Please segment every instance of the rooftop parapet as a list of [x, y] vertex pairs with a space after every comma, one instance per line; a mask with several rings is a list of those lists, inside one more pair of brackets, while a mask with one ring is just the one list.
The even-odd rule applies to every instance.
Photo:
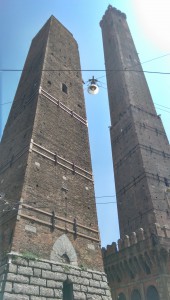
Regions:
[[170, 238], [170, 229], [167, 225], [161, 226], [160, 224], [156, 223], [154, 223], [151, 229], [146, 231], [145, 232], [143, 228], [139, 228], [136, 232], [132, 232], [130, 235], [126, 235], [121, 239], [118, 240], [117, 245], [114, 241], [111, 245], [109, 245], [108, 244], [106, 248], [102, 248], [103, 255], [105, 256], [109, 256], [119, 251], [132, 246], [136, 244], [149, 238], [151, 239], [151, 241], [152, 245], [156, 245], [159, 237], [166, 238]]

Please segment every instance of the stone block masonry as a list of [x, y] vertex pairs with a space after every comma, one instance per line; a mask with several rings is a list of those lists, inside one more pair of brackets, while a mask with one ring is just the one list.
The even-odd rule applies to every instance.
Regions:
[[73, 286], [73, 300], [111, 300], [111, 297], [105, 273], [73, 266], [66, 264], [61, 264], [45, 260], [34, 260], [14, 253], [9, 255], [8, 260], [5, 267], [6, 271], [2, 275], [0, 287], [0, 300], [49, 300], [56, 299], [60, 300], [63, 299], [63, 286], [64, 282], [69, 281]]

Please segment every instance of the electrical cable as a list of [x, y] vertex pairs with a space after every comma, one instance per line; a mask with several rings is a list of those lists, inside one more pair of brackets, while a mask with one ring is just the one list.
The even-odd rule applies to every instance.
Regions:
[[[170, 107], [164, 106], [154, 102], [155, 105], [157, 106], [161, 106], [162, 107], [170, 110]], [[1, 103], [0, 106], [1, 106], [12, 103], [14, 101], [10, 101], [10, 102]], [[165, 110], [162, 109], [158, 107], [157, 109], [159, 109], [165, 112], [170, 113], [169, 111]], [[103, 87], [101, 88], [108, 89], [104, 87]], [[19, 107], [23, 106], [21, 105], [19, 106], [17, 107]]]
[[[168, 54], [165, 54], [161, 56], [156, 57], [140, 63], [140, 62], [136, 64], [132, 65], [132, 67], [139, 65], [142, 65], [152, 61], [157, 60], [159, 59], [170, 55], [170, 53], [166, 53]], [[77, 69], [79, 70], [41, 70], [44, 71], [78, 71], [82, 72], [87, 71], [104, 71], [104, 72], [107, 70], [101, 70], [85, 69], [81, 70]], [[22, 69], [0, 69], [0, 72], [21, 72], [24, 70]], [[159, 72], [157, 73], [166, 74], [170, 74], [170, 73]], [[101, 76], [103, 77], [96, 78], [99, 79], [104, 77], [106, 76]], [[147, 71], [140, 71], [143, 72], [149, 72]], [[123, 71], [128, 71], [126, 70], [120, 70]], [[136, 71], [135, 69], [134, 71]]]
[[9, 101], [11, 102], [0, 103], [0, 107], [1, 106], [12, 103], [14, 101]]
[[[15, 207], [10, 209], [6, 209], [0, 210], [0, 212], [4, 213], [3, 212], [15, 211], [18, 211], [22, 209], [23, 208], [15, 208]], [[99, 204], [104, 205], [107, 204], [105, 205], [110, 204], [115, 204], [118, 202], [108, 202], [104, 203], [105, 202], [101, 203], [94, 203], [97, 205], [101, 205]], [[39, 209], [45, 208], [49, 208], [46, 206], [39, 206], [37, 207], [33, 207]]]
[[[123, 202], [111, 201], [109, 202], [104, 202], [94, 203], [95, 206], [95, 204], [97, 205], [101, 205], [116, 204], [121, 205], [122, 203]], [[0, 212], [4, 212], [15, 211], [17, 210], [18, 211], [22, 209], [23, 208], [15, 207], [11, 207], [11, 209], [6, 209], [0, 210]], [[20, 203], [22, 202], [18, 202], [12, 203], [14, 204], [16, 203], [18, 206], [23, 204], [24, 206], [24, 204], [28, 205], [32, 203], [36, 204], [35, 200], [34, 202], [30, 202], [24, 203], [25, 202]], [[36, 206], [38, 207], [33, 207], [38, 209], [43, 208], [48, 208], [48, 206]], [[114, 197], [117, 195], [109, 196], [101, 196], [95, 198], [98, 198]], [[164, 199], [152, 198], [152, 200], [157, 200], [162, 201], [166, 199], [164, 197]], [[161, 209], [154, 208], [155, 210], [159, 210]], [[159, 191], [158, 193], [154, 192], [157, 194], [159, 194]], [[162, 211], [163, 211], [165, 210], [160, 210]], [[88, 199], [90, 198], [85, 198]], [[93, 198], [92, 196], [91, 198]]]
[[[77, 69], [73, 70], [69, 69], [63, 70], [65, 69], [43, 69], [42, 72], [75, 72], [107, 72], [131, 72], [144, 73], [155, 74], [166, 75], [170, 75], [170, 72], [151, 71], [147, 70], [142, 70], [124, 69], [114, 69], [116, 70], [110, 69], [86, 69], [80, 70], [82, 69]], [[22, 69], [0, 69], [0, 72], [21, 72], [24, 70]]]
[[[11, 204], [8, 203], [10, 202], [8, 202], [1, 204], [0, 203], [0, 207], [10, 206], [11, 209], [6, 208], [5, 210], [5, 208], [1, 211], [8, 211], [15, 210], [19, 210], [17, 206], [16, 208], [15, 206], [23, 205], [21, 204], [26, 204], [28, 205], [34, 203], [32, 204], [36, 204], [36, 202], [35, 201], [31, 201], [23, 203], [23, 202], [18, 201], [16, 202], [15, 202]], [[111, 198], [116, 197], [116, 195], [109, 195], [105, 196], [91, 197], [87, 197], [83, 199], [93, 199], [97, 198], [95, 199]], [[39, 207], [41, 206], [35, 208], [47, 208], [47, 206]], [[115, 201], [113, 202], [105, 202], [108, 203], [118, 203]], [[96, 203], [97, 205], [100, 204], [106, 204], [104, 203]], [[4, 199], [3, 201], [5, 201]], [[12, 205], [13, 207], [11, 207]]]
[[161, 108], [158, 107], [156, 108], [167, 113], [170, 113], [170, 111], [165, 110]]
[[[160, 56], [157, 57], [143, 62], [141, 63], [136, 64], [132, 65], [132, 67], [138, 65], [140, 65], [156, 60], [170, 55], [170, 53], [167, 53], [167, 54]], [[23, 69], [0, 69], [0, 72], [15, 71], [23, 71]], [[0, 104], [0, 106], [5, 105], [13, 102], [11, 101], [9, 102], [8, 102]], [[93, 70], [71, 70], [74, 71], [95, 71]], [[106, 75], [102, 76], [96, 79], [99, 79], [105, 77], [105, 76]], [[166, 74], [166, 73], [160, 73], [162, 74]], [[62, 71], [67, 71], [65, 70], [64, 70]], [[170, 74], [170, 73], [167, 73], [168, 74]], [[45, 71], [44, 69], [43, 71]], [[69, 71], [71, 71], [70, 69]], [[105, 69], [104, 71], [106, 71]], [[144, 70], [143, 72], [145, 72]]]
[[170, 109], [170, 107], [164, 106], [157, 103], [154, 104], [157, 105], [167, 109]]
[[170, 55], [170, 53], [166, 53], [168, 54], [165, 54], [161, 56], [156, 57], [152, 59], [145, 61], [141, 63], [136, 64], [136, 65], [141, 64], [142, 65], [149, 62], [160, 59], [161, 58], [165, 57]]

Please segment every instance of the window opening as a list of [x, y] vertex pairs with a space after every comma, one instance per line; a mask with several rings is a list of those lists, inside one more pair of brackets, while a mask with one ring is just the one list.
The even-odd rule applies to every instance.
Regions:
[[169, 187], [169, 183], [167, 178], [164, 177], [164, 182], [167, 187]]
[[126, 298], [124, 294], [122, 293], [120, 293], [117, 298], [117, 300], [126, 300]]
[[62, 91], [67, 94], [67, 88], [66, 84], [62, 83]]
[[147, 300], [160, 300], [160, 298], [156, 288], [153, 286], [149, 286], [147, 290]]
[[137, 289], [133, 291], [131, 298], [131, 300], [141, 300], [141, 297], [139, 291]]
[[67, 282], [66, 280], [63, 284], [63, 300], [73, 300], [73, 286], [72, 282], [71, 282], [67, 280]]
[[65, 263], [70, 264], [70, 260], [67, 254], [65, 253], [64, 253], [61, 258], [63, 263]]

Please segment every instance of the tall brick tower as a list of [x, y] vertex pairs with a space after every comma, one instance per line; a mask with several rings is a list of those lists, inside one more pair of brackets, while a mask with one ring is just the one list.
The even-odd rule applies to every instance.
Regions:
[[127, 24], [125, 15], [111, 6], [109, 6], [100, 24], [102, 29], [108, 91], [111, 121], [111, 139], [117, 199], [118, 211], [120, 229], [119, 252], [117, 251], [115, 242], [103, 252], [105, 267], [112, 290], [113, 299], [125, 300], [126, 299], [138, 300], [143, 299], [151, 300], [164, 299], [170, 299], [170, 260], [169, 256], [170, 242], [170, 154], [169, 143], [160, 118], [156, 113], [147, 83]]
[[102, 299], [111, 299], [103, 269], [102, 259], [94, 195], [94, 189], [89, 146], [88, 133], [79, 58], [78, 47], [73, 35], [58, 21], [52, 16], [35, 37], [32, 42], [2, 139], [0, 151], [0, 168], [1, 214], [0, 218], [1, 256], [1, 294], [0, 299], [20, 299], [24, 300], [43, 299]]

